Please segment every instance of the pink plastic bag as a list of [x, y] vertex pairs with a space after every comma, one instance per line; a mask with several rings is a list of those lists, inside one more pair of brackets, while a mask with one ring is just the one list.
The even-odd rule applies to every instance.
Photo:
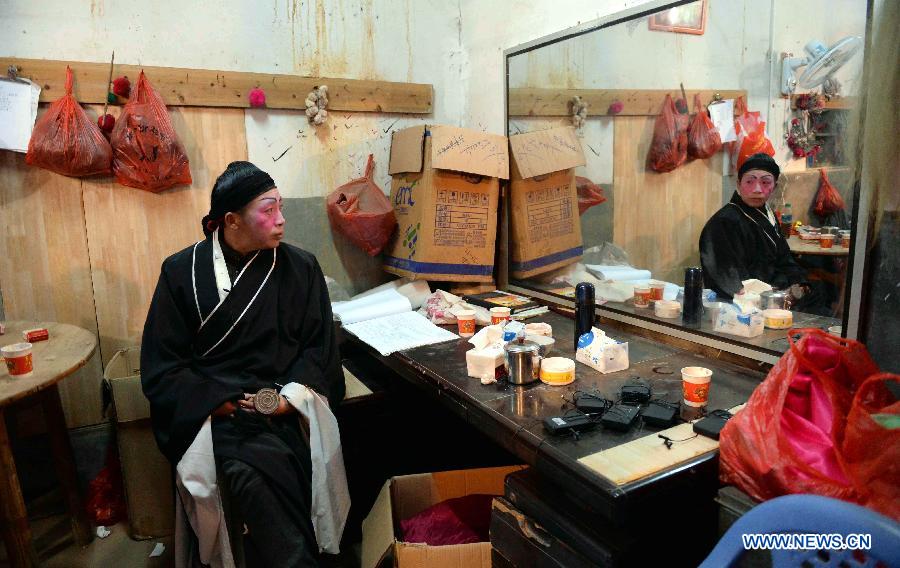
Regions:
[[397, 226], [397, 221], [390, 201], [373, 181], [374, 163], [373, 157], [370, 153], [364, 176], [342, 185], [329, 194], [326, 199], [327, 214], [333, 228], [345, 236], [355, 245], [371, 256], [377, 255], [387, 244]]

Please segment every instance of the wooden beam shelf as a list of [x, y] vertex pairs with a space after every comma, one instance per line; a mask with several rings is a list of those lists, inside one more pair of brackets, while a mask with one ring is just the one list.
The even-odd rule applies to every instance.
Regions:
[[[515, 117], [549, 117], [570, 116], [569, 103], [576, 94], [588, 102], [588, 116], [655, 116], [659, 114], [666, 94], [672, 95], [673, 99], [681, 98], [681, 89], [663, 90], [606, 89], [559, 89], [537, 88], [511, 88], [509, 92], [509, 115]], [[694, 95], [699, 93], [703, 104], [709, 104], [717, 93], [724, 99], [732, 99], [742, 96], [746, 97], [746, 90], [692, 90], [686, 89], [687, 101], [692, 113]], [[616, 101], [623, 103], [623, 110], [615, 115], [608, 114], [609, 106]]]
[[[857, 97], [837, 97], [830, 100], [823, 101], [823, 109], [831, 110], [838, 109], [851, 109], [856, 105]], [[791, 95], [791, 110], [797, 110], [796, 102], [799, 95]]]
[[[227, 107], [248, 108], [247, 93], [254, 87], [264, 88], [266, 96], [266, 109], [305, 109], [305, 97], [315, 86], [328, 85], [329, 110], [345, 111], [426, 114], [432, 112], [433, 88], [431, 84], [410, 83], [241, 72], [127, 65], [115, 64], [112, 77], [127, 75], [135, 85], [139, 72], [143, 69], [154, 88], [169, 106]], [[109, 63], [97, 63], [7, 58], [0, 58], [0, 70], [6, 70], [9, 65], [16, 65], [20, 77], [27, 77], [41, 86], [40, 102], [50, 102], [63, 96], [67, 64], [72, 68], [75, 80], [73, 93], [81, 104], [104, 104], [108, 89]]]

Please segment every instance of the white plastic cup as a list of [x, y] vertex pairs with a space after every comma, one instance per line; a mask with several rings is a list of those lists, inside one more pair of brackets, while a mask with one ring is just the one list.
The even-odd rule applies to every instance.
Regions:
[[707, 304], [706, 303], [705, 308], [709, 315], [710, 321], [714, 326], [718, 318], [719, 313], [724, 304], [721, 302], [711, 302]]
[[699, 408], [704, 407], [708, 404], [708, 398], [711, 382], [712, 370], [702, 367], [686, 367], [681, 370], [683, 382], [683, 403], [687, 406]]
[[475, 332], [475, 310], [463, 310], [456, 313], [459, 335], [464, 338], [468, 338], [473, 336]]
[[20, 377], [30, 376], [33, 370], [32, 351], [32, 343], [23, 342], [5, 346], [0, 349], [0, 353], [4, 359], [8, 371], [11, 376]]

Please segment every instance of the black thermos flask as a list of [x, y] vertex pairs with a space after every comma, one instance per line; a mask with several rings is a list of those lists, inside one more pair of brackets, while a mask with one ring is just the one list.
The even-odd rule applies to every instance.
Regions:
[[576, 297], [575, 320], [574, 349], [577, 350], [579, 337], [583, 334], [588, 332], [592, 329], [595, 311], [595, 289], [593, 285], [589, 283], [580, 283], [576, 285], [575, 292]]
[[703, 307], [702, 302], [703, 280], [702, 275], [702, 269], [698, 267], [688, 267], [685, 271], [682, 320], [683, 326], [696, 329], [700, 327], [702, 316]]

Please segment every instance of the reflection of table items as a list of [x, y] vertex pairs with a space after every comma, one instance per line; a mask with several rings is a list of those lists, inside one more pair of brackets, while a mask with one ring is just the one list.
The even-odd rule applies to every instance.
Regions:
[[40, 322], [11, 321], [6, 323], [8, 334], [0, 339], [0, 344], [7, 345], [19, 341], [24, 330], [47, 327], [51, 339], [33, 344], [33, 372], [27, 377], [11, 377], [4, 366], [0, 367], [0, 504], [0, 528], [11, 566], [37, 566], [37, 558], [32, 546], [27, 514], [13, 458], [5, 420], [6, 408], [29, 397], [37, 397], [40, 401], [46, 422], [56, 469], [72, 518], [73, 533], [78, 544], [87, 544], [91, 539], [91, 533], [77, 489], [73, 456], [59, 394], [58, 383], [84, 365], [96, 349], [97, 338], [87, 330], [68, 324]]
[[791, 252], [796, 255], [801, 255], [805, 254], [814, 255], [843, 256], [848, 256], [849, 252], [849, 248], [838, 247], [826, 248], [822, 248], [818, 240], [806, 240], [793, 236], [787, 239]]

